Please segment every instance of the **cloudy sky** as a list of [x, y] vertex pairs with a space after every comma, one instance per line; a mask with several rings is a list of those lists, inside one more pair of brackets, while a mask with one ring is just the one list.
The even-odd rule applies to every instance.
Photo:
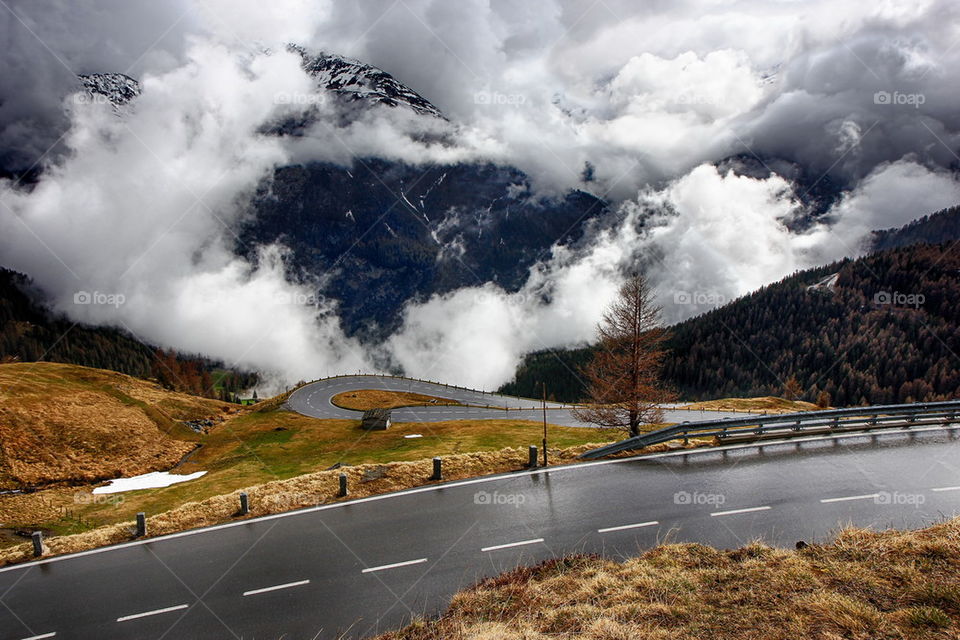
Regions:
[[[627, 265], [643, 259], [672, 321], [802, 269], [859, 252], [868, 231], [897, 225], [959, 201], [960, 8], [954, 1], [760, 1], [500, 0], [271, 1], [2, 0], [0, 30], [6, 72], [0, 78], [0, 165], [10, 172], [40, 166], [44, 175], [31, 190], [8, 179], [0, 189], [0, 264], [31, 274], [59, 309], [80, 320], [123, 326], [143, 339], [274, 373], [287, 381], [393, 363], [416, 375], [490, 387], [506, 381], [524, 351], [586, 341]], [[343, 336], [334, 305], [312, 301], [315, 293], [283, 281], [283, 246], [265, 247], [254, 264], [232, 255], [233, 229], [249, 213], [244, 200], [278, 165], [315, 160], [349, 163], [352, 156], [377, 156], [417, 163], [492, 161], [527, 171], [542, 197], [584, 187], [612, 202], [615, 217], [576, 255], [561, 247], [533, 269], [522, 291], [510, 294], [488, 284], [407, 305], [402, 329], [382, 345], [362, 345]], [[278, 103], [277, 95], [309, 95], [316, 90], [283, 45], [292, 42], [353, 57], [385, 69], [442, 109], [451, 123], [431, 123], [386, 108], [369, 116], [363, 125], [318, 131], [307, 144], [292, 145], [259, 133], [263, 124], [296, 106]], [[124, 113], [77, 98], [76, 74], [119, 71], [140, 79], [144, 94]], [[812, 225], [807, 194], [827, 182], [845, 193]], [[123, 295], [123, 304], [72, 304], [78, 290]], [[756, 170], [748, 176], [724, 170], [729, 157], [748, 158]], [[420, 133], [440, 127], [454, 144], [430, 145]], [[486, 363], [476, 371], [463, 371], [464, 360]], [[594, 181], [583, 184], [585, 163], [593, 166]], [[676, 304], [686, 294], [704, 305]]]

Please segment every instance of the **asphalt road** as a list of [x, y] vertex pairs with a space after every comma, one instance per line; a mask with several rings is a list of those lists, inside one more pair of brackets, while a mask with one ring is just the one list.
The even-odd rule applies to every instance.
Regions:
[[399, 626], [415, 615], [440, 612], [457, 589], [515, 566], [573, 552], [594, 552], [617, 558], [633, 555], [667, 538], [733, 548], [760, 536], [776, 546], [826, 539], [840, 524], [905, 528], [921, 526], [960, 512], [960, 466], [958, 462], [958, 430], [930, 429], [907, 433], [902, 431], [681, 452], [516, 473], [428, 487], [194, 531], [32, 564], [0, 569], [0, 640], [31, 638], [176, 638], [311, 639], [336, 637], [340, 630], [359, 637]]
[[[292, 394], [287, 403], [288, 408], [302, 414], [318, 418], [334, 418], [359, 419], [360, 413], [335, 406], [330, 400], [337, 394], [357, 389], [380, 389], [394, 391], [406, 391], [454, 400], [468, 406], [430, 406], [401, 408], [392, 410], [392, 421], [397, 422], [434, 422], [455, 420], [497, 419], [542, 420], [542, 410], [540, 401], [469, 390], [428, 382], [382, 376], [347, 376], [321, 380], [302, 387]], [[673, 405], [667, 405], [664, 414], [666, 422], [676, 422], [746, 416], [746, 413], [682, 410]], [[570, 405], [547, 402], [548, 422], [555, 425], [586, 427], [596, 426], [578, 420], [571, 415]]]

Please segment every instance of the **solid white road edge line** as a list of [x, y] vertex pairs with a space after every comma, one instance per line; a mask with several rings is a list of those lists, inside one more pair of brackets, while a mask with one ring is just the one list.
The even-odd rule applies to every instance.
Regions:
[[178, 605], [169, 607], [146, 612], [124, 616], [117, 618], [116, 622], [122, 622], [141, 618], [189, 608], [188, 604]]
[[874, 499], [879, 497], [880, 493], [874, 493], [870, 494], [866, 494], [850, 496], [821, 499], [820, 503], [830, 503], [869, 499]]
[[273, 591], [305, 585], [310, 583], [309, 579], [298, 581], [247, 591], [242, 594], [244, 596], [249, 596]]
[[[430, 485], [407, 490], [270, 515], [234, 522], [227, 523], [114, 545], [22, 563], [0, 568], [0, 573], [17, 570], [27, 570], [35, 566], [123, 549], [129, 547], [155, 543], [240, 526], [249, 526], [258, 522], [288, 517], [293, 517], [330, 509], [421, 493], [503, 480], [505, 475], [495, 475], [442, 484]], [[629, 457], [537, 469], [510, 474], [511, 478], [579, 470], [600, 466], [645, 460], [720, 452], [826, 440], [843, 440], [853, 438], [876, 437], [887, 435], [904, 435], [903, 430], [816, 436], [716, 447], [708, 447], [686, 450], [633, 456]], [[910, 433], [953, 430], [960, 429], [960, 425], [950, 425], [911, 429]]]
[[363, 569], [360, 573], [369, 573], [396, 568], [419, 564], [427, 562], [427, 558], [422, 558], [420, 559], [402, 562]]
[[955, 491], [960, 490], [960, 486], [952, 486], [948, 487], [944, 487], [934, 488], [930, 490], [934, 492], [938, 492]]
[[732, 515], [753, 512], [769, 510], [772, 508], [769, 506], [760, 506], [758, 507], [746, 508], [740, 509], [712, 512], [710, 517], [714, 517]]
[[660, 523], [657, 521], [646, 522], [633, 524], [624, 525], [598, 529], [598, 533], [603, 533], [644, 527], [655, 526]]
[[545, 540], [542, 538], [537, 538], [523, 541], [498, 545], [482, 548], [480, 552], [486, 552], [509, 548], [540, 543]]

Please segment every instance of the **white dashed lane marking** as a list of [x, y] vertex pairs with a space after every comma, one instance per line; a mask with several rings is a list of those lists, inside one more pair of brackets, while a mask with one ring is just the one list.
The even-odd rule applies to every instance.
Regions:
[[248, 596], [280, 590], [305, 585], [310, 583], [310, 579], [298, 581], [262, 588], [256, 589], [244, 592], [242, 596]]
[[761, 511], [770, 510], [771, 506], [761, 506], [757, 507], [739, 509], [722, 511], [712, 512], [710, 517], [715, 517], [733, 515]]
[[178, 605], [141, 613], [134, 614], [117, 618], [117, 622], [122, 622], [141, 618], [171, 612], [188, 608], [189, 604]]
[[540, 543], [545, 540], [541, 538], [534, 539], [504, 544], [481, 548], [481, 552], [486, 552], [509, 548]]
[[363, 569], [361, 573], [369, 573], [396, 568], [419, 564], [427, 562], [427, 558], [423, 558], [414, 560], [379, 566]]
[[829, 503], [850, 501], [872, 499], [879, 497], [880, 493], [874, 493], [870, 494], [866, 494], [842, 497], [820, 499], [820, 503]]
[[598, 533], [604, 533], [624, 530], [654, 526], [658, 525], [659, 521], [651, 521], [640, 523], [630, 524], [598, 529]]

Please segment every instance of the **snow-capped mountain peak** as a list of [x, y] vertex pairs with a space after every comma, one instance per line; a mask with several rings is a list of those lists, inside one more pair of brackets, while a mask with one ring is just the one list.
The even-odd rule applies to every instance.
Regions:
[[334, 54], [324, 52], [314, 53], [299, 45], [290, 45], [289, 49], [299, 54], [302, 58], [303, 68], [316, 79], [318, 86], [351, 101], [361, 101], [393, 107], [404, 106], [409, 107], [419, 114], [444, 118], [440, 110], [422, 96], [398, 81], [391, 75], [381, 69], [357, 60]]
[[[313, 53], [298, 45], [290, 45], [289, 49], [301, 55], [303, 69], [316, 80], [318, 88], [332, 93], [350, 102], [358, 102], [369, 105], [381, 104], [392, 107], [406, 106], [418, 114], [445, 119], [437, 107], [381, 69], [357, 60], [326, 52]], [[122, 73], [95, 73], [78, 75], [83, 88], [91, 99], [105, 101], [117, 109], [127, 104], [142, 93], [138, 81]]]
[[79, 80], [89, 96], [104, 99], [117, 109], [126, 104], [141, 94], [141, 89], [138, 81], [122, 73], [97, 73], [77, 75]]

